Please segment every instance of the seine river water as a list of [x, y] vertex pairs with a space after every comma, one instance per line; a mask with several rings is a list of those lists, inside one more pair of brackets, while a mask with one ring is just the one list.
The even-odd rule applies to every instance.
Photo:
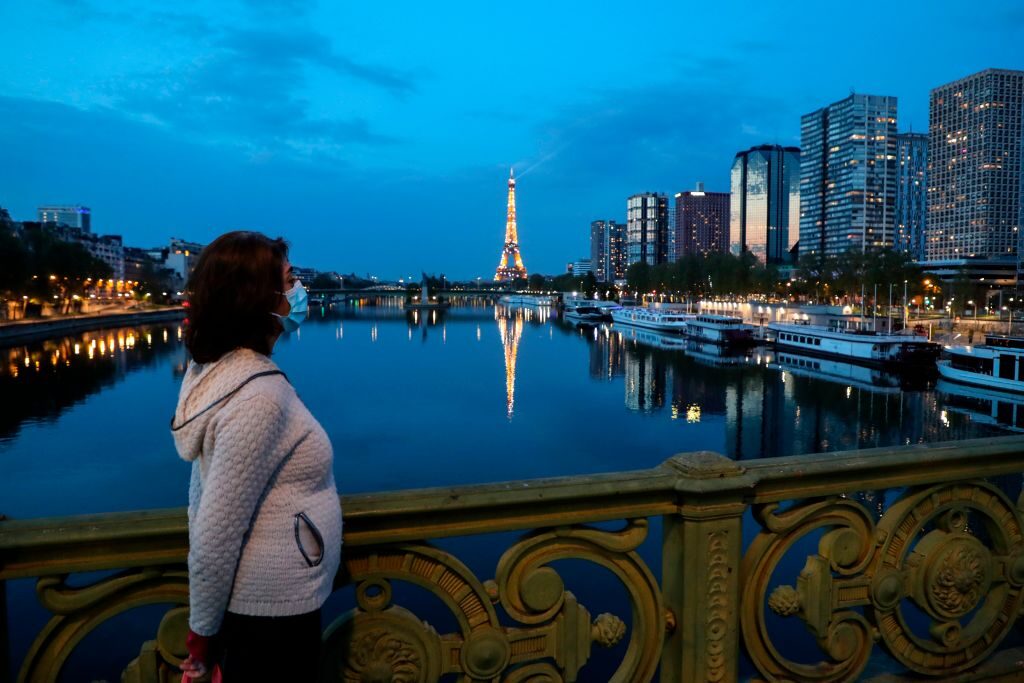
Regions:
[[[747, 357], [720, 356], [714, 348], [693, 348], [680, 339], [606, 325], [577, 329], [546, 309], [464, 305], [443, 312], [407, 313], [393, 300], [313, 310], [299, 332], [280, 340], [273, 356], [332, 439], [338, 490], [348, 493], [649, 468], [680, 451], [713, 450], [741, 459], [1001, 435], [1016, 430], [1018, 406], [938, 384], [931, 376], [900, 377], [853, 366], [755, 349]], [[20, 518], [185, 506], [190, 466], [178, 459], [167, 427], [187, 360], [178, 323], [95, 331], [0, 350], [0, 514]], [[46, 618], [34, 605], [29, 582], [10, 582], [11, 654], [17, 663]], [[92, 678], [118, 679], [111, 652], [86, 649], [73, 664]], [[127, 657], [137, 654], [137, 642], [132, 642]]]

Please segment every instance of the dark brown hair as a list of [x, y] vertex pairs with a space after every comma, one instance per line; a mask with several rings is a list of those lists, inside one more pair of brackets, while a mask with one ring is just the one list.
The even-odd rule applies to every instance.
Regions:
[[270, 313], [276, 310], [282, 295], [282, 267], [288, 253], [288, 246], [282, 238], [272, 239], [258, 232], [236, 231], [223, 234], [203, 249], [187, 284], [188, 318], [185, 334], [185, 344], [197, 363], [213, 362], [235, 348], [244, 347], [269, 355], [271, 348], [270, 339], [280, 331], [280, 322]]

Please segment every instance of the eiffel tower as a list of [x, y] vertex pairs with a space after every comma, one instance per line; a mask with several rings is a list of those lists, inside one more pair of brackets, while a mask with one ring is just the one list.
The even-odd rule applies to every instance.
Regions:
[[510, 176], [508, 182], [508, 197], [505, 241], [499, 264], [494, 277], [494, 281], [508, 281], [527, 278], [527, 273], [519, 249], [517, 231], [515, 203], [515, 181], [512, 168], [510, 170]]

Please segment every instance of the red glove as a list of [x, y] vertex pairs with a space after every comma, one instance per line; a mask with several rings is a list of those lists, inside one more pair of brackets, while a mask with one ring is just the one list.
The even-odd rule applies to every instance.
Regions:
[[194, 680], [205, 677], [208, 673], [212, 675], [210, 679], [213, 683], [221, 683], [221, 671], [215, 657], [216, 636], [201, 636], [190, 629], [186, 639], [186, 645], [189, 655], [182, 663], [181, 667], [183, 672], [182, 683], [189, 683]]

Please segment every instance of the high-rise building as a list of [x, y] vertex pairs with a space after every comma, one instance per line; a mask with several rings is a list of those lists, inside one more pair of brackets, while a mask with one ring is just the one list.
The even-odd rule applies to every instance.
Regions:
[[974, 267], [979, 261], [1017, 263], [1020, 256], [1019, 242], [1022, 223], [1022, 109], [1024, 105], [1024, 71], [989, 69], [933, 89], [930, 96], [927, 211], [925, 257], [928, 262], [975, 260]]
[[53, 205], [38, 207], [37, 214], [40, 223], [53, 223], [78, 228], [87, 233], [91, 232], [91, 212], [89, 208], [84, 206], [67, 206]]
[[892, 247], [894, 239], [896, 183], [896, 145], [897, 97], [852, 94], [847, 98], [801, 117], [800, 229], [800, 252], [837, 255], [850, 250], [862, 252], [874, 248]]
[[653, 265], [668, 261], [668, 201], [665, 194], [647, 192], [631, 196], [627, 202], [627, 266], [641, 261]]
[[510, 175], [508, 181], [507, 215], [505, 240], [499, 264], [494, 277], [494, 281], [510, 281], [518, 279], [526, 279], [528, 275], [519, 250], [515, 198], [515, 191], [516, 183], [513, 172], [510, 168]]
[[928, 143], [928, 135], [920, 133], [902, 133], [897, 135], [897, 163], [896, 228], [894, 239], [894, 248], [909, 253], [916, 261], [923, 258], [926, 211]]
[[612, 220], [598, 220], [591, 223], [590, 243], [591, 249], [590, 254], [593, 273], [599, 282], [612, 282], [625, 277], [625, 245], [626, 225]]
[[682, 244], [677, 244], [675, 227], [677, 214], [676, 210], [676, 206], [672, 201], [668, 201], [667, 206], [668, 235], [667, 254], [667, 261], [674, 263], [681, 255]]
[[711, 252], [727, 252], [730, 214], [730, 193], [714, 192], [705, 192], [703, 183], [697, 183], [697, 190], [675, 193], [675, 221], [672, 227], [676, 247], [675, 260], [691, 254], [707, 255]]
[[590, 259], [578, 259], [572, 263], [572, 273], [577, 276], [582, 276], [593, 272], [592, 263]]
[[761, 145], [736, 154], [731, 171], [731, 191], [729, 195], [729, 219], [728, 250], [736, 256], [747, 250], [762, 263], [784, 263], [790, 261], [790, 254], [799, 238], [801, 152], [799, 148], [776, 145]]

